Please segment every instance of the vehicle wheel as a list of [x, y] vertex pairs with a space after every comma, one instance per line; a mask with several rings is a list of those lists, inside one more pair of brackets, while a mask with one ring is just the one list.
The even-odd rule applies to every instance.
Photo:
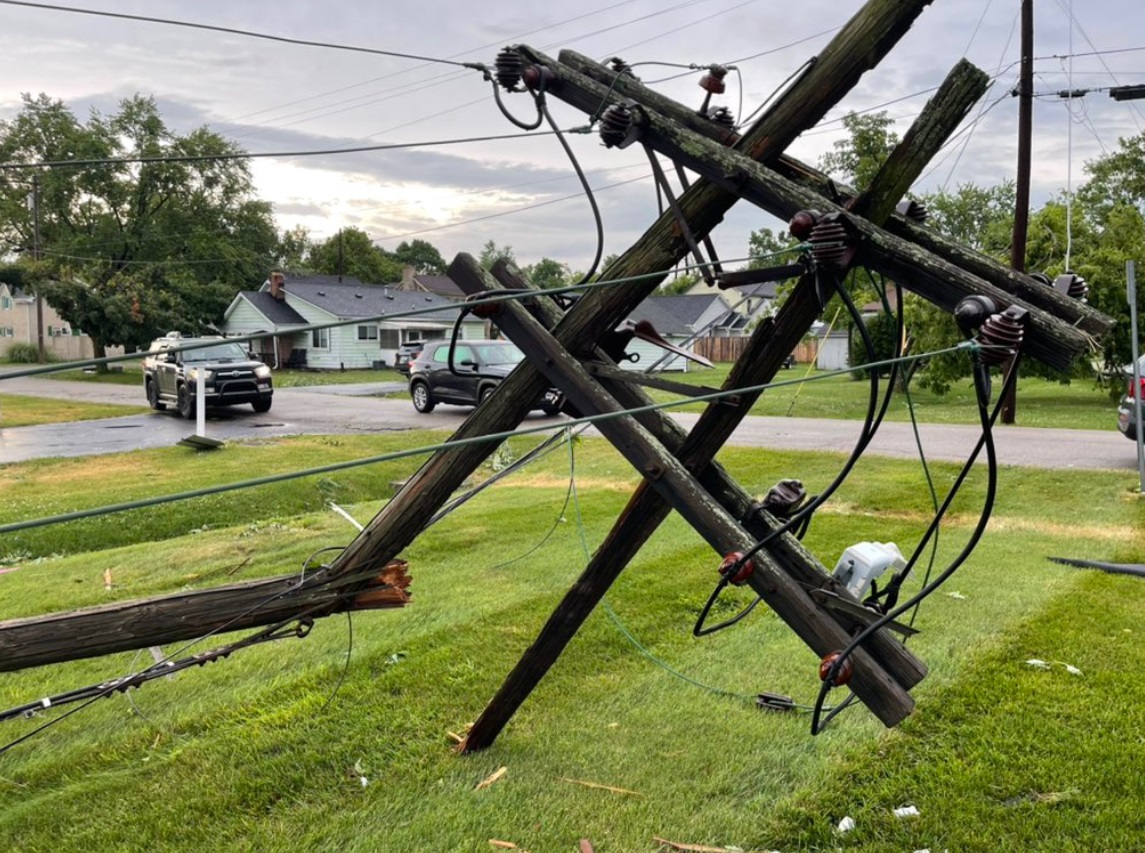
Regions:
[[266, 399], [254, 401], [251, 403], [253, 410], [257, 413], [266, 413], [271, 409], [272, 401], [271, 397]]
[[177, 397], [177, 408], [179, 416], [185, 419], [194, 419], [196, 412], [194, 397], [190, 394], [186, 385], [179, 386]]
[[480, 389], [478, 401], [479, 404], [484, 403], [487, 398], [492, 394], [496, 386], [486, 386]]
[[166, 408], [166, 404], [160, 401], [157, 387], [154, 381], [148, 381], [146, 384], [146, 392], [147, 398], [150, 408], [156, 411], [164, 411]]
[[432, 412], [436, 404], [432, 397], [426, 384], [422, 382], [417, 382], [411, 388], [411, 397], [415, 410], [421, 413], [428, 413]]

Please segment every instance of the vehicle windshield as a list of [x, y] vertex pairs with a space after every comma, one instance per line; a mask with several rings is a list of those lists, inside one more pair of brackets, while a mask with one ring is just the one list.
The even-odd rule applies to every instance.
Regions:
[[481, 362], [487, 365], [504, 364], [515, 365], [524, 360], [524, 353], [513, 344], [479, 345], [472, 346]]
[[206, 347], [189, 350], [182, 353], [183, 363], [222, 362], [245, 361], [249, 358], [243, 346], [236, 342], [216, 344]]

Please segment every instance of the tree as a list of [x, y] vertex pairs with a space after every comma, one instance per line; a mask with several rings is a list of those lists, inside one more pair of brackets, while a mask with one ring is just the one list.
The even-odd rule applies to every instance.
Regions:
[[[44, 286], [45, 296], [67, 322], [91, 335], [97, 357], [111, 344], [134, 348], [173, 328], [199, 333], [218, 320], [236, 291], [263, 277], [272, 264], [277, 240], [269, 205], [255, 198], [247, 160], [218, 158], [243, 154], [235, 144], [203, 127], [181, 136], [166, 127], [153, 100], [137, 96], [121, 101], [118, 111], [108, 117], [96, 111], [82, 124], [61, 101], [24, 95], [22, 109], [13, 119], [0, 122], [0, 160], [9, 163], [72, 160], [114, 160], [89, 166], [59, 167], [36, 171], [40, 185], [40, 245], [54, 283]], [[7, 172], [0, 176], [0, 254], [30, 246], [33, 218], [26, 204], [32, 170]], [[167, 156], [201, 158], [190, 161], [166, 160]], [[133, 158], [155, 158], [143, 163], [121, 162]]]
[[283, 269], [295, 272], [304, 272], [309, 271], [306, 259], [313, 247], [309, 231], [305, 226], [298, 225], [293, 228], [283, 232], [279, 240], [275, 253], [277, 266]]
[[344, 228], [324, 241], [313, 246], [307, 257], [307, 266], [318, 274], [352, 276], [366, 283], [382, 284], [399, 281], [402, 276], [402, 265], [393, 256], [376, 246], [366, 232], [357, 228]]
[[536, 287], [544, 289], [563, 287], [576, 280], [571, 278], [571, 271], [567, 264], [562, 263], [550, 258], [545, 257], [536, 263], [528, 266], [524, 270], [527, 277]]
[[486, 270], [491, 269], [494, 264], [499, 260], [503, 259], [515, 265], [517, 263], [511, 246], [498, 247], [494, 240], [489, 240], [484, 246], [479, 258], [479, 264]]
[[1120, 205], [1133, 206], [1145, 213], [1145, 132], [1135, 137], [1119, 138], [1119, 149], [1086, 163], [1085, 168], [1090, 177], [1077, 193], [1078, 198], [1097, 222], [1104, 222], [1114, 208]]
[[882, 165], [899, 141], [897, 134], [890, 130], [895, 121], [885, 111], [875, 113], [861, 114], [850, 112], [841, 120], [849, 138], [837, 140], [833, 145], [833, 150], [825, 154], [820, 160], [820, 169], [853, 184], [861, 189], [868, 187]]
[[444, 275], [448, 266], [437, 248], [427, 241], [415, 238], [412, 242], [402, 241], [392, 255], [400, 264], [412, 266], [416, 273], [432, 275]]

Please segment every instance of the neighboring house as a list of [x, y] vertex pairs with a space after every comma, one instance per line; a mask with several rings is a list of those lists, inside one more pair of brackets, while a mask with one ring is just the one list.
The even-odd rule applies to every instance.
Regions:
[[[303, 366], [319, 369], [343, 369], [366, 368], [382, 364], [392, 367], [399, 345], [418, 340], [448, 338], [459, 313], [452, 301], [425, 291], [405, 291], [391, 285], [370, 285], [348, 276], [309, 275], [289, 278], [275, 272], [259, 291], [240, 291], [226, 311], [221, 329], [227, 336], [267, 333], [268, 337], [252, 342], [251, 349], [266, 362], [274, 366]], [[462, 321], [459, 336], [464, 339], [485, 338], [486, 322], [470, 315]], [[338, 322], [347, 324], [331, 328], [299, 331], [299, 327]], [[444, 310], [407, 315], [436, 307]], [[383, 315], [404, 315], [388, 319]]]
[[417, 291], [431, 293], [453, 301], [461, 301], [465, 299], [465, 293], [447, 276], [441, 276], [415, 273], [413, 266], [407, 265], [403, 267], [402, 281], [396, 286], [403, 291]]
[[723, 295], [733, 309], [747, 317], [750, 321], [773, 315], [777, 307], [778, 288], [785, 282], [764, 282], [757, 284], [735, 286], [725, 289], [719, 289], [701, 280], [687, 290], [686, 295]]
[[[692, 351], [695, 339], [706, 337], [739, 337], [746, 333], [747, 318], [732, 310], [722, 293], [705, 295], [690, 295], [651, 296], [645, 300], [626, 318], [634, 323], [643, 320], [650, 322], [659, 334], [670, 343]], [[673, 370], [688, 370], [688, 360], [668, 352], [652, 343], [634, 338], [627, 348], [627, 353], [640, 355], [637, 362], [625, 362], [620, 366], [632, 370], [644, 370], [662, 360], [658, 369]]]
[[[0, 283], [0, 357], [5, 356], [12, 344], [21, 343], [38, 346], [37, 317], [37, 297], [7, 283]], [[62, 319], [45, 299], [41, 306], [45, 352], [59, 361], [72, 361], [92, 358], [94, 354], [93, 342], [88, 336]], [[107, 355], [123, 354], [122, 347], [108, 348]]]

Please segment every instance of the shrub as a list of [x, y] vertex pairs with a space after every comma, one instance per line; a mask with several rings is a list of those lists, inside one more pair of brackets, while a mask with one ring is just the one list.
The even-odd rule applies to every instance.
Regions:
[[29, 343], [22, 343], [14, 343], [7, 351], [6, 358], [10, 363], [31, 364], [39, 363], [39, 353], [37, 345]]

